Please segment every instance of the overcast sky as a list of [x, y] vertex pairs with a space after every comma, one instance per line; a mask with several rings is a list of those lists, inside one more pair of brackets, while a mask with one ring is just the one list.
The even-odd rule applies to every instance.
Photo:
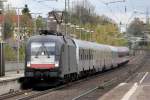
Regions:
[[[122, 22], [123, 24], [127, 24], [129, 22], [135, 17], [139, 17], [143, 20], [145, 20], [146, 14], [135, 14], [132, 12], [136, 11], [144, 13], [146, 13], [146, 9], [149, 9], [150, 11], [150, 1], [148, 0], [125, 0], [125, 2], [109, 3], [111, 4], [105, 5], [105, 3], [107, 3], [117, 1], [124, 1], [122, 0], [87, 0], [90, 1], [92, 3], [95, 8], [96, 13], [100, 15], [106, 15], [114, 20], [118, 23]], [[64, 9], [65, 1], [66, 0], [57, 0], [57, 3], [56, 1], [44, 0], [8, 0], [8, 3], [13, 6], [16, 7], [24, 7], [25, 4], [28, 4], [28, 6], [31, 12], [42, 13], [43, 16], [47, 16], [46, 14], [53, 9], [57, 9], [60, 10]], [[74, 1], [83, 1], [81, 0], [70, 0], [71, 2]], [[125, 12], [125, 11], [125, 6], [127, 10], [127, 12]], [[38, 2], [38, 1], [42, 1], [43, 2]], [[71, 3], [70, 3], [71, 5], [73, 4]]]

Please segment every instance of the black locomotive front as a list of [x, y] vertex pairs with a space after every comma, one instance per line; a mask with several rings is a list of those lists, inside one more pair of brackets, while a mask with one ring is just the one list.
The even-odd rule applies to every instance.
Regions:
[[25, 68], [25, 77], [31, 78], [33, 77], [38, 79], [57, 78], [60, 76], [60, 57], [61, 47], [63, 43], [63, 40], [62, 42], [61, 37], [50, 35], [37, 35], [39, 36], [34, 36], [27, 42], [26, 49]]

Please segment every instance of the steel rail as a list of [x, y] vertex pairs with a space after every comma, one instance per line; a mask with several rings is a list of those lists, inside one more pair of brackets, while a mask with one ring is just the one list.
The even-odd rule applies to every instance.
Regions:
[[14, 97], [20, 95], [24, 94], [25, 93], [33, 91], [30, 89], [26, 90], [21, 91], [23, 90], [20, 91], [17, 91], [5, 94], [1, 95], [0, 96], [0, 100], [2, 100]]

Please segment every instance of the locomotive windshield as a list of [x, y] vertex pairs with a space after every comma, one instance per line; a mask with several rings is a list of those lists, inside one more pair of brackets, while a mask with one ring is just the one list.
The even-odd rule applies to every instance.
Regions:
[[44, 43], [40, 42], [41, 43], [37, 42], [33, 42], [32, 44], [31, 42], [31, 55], [33, 55], [37, 57], [40, 55], [47, 55], [49, 57], [51, 55], [55, 55], [55, 43], [51, 42], [42, 42]]

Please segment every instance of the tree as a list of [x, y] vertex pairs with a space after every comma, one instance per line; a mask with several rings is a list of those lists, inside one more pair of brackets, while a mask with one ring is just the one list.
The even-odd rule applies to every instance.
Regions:
[[5, 14], [4, 23], [4, 39], [5, 39], [9, 38], [13, 36], [13, 32], [14, 28], [12, 18], [13, 15], [11, 13], [7, 13]]
[[25, 6], [22, 11], [22, 14], [28, 16], [30, 18], [31, 18], [30, 9], [29, 11], [28, 5], [25, 5]]
[[74, 7], [72, 12], [70, 12], [72, 16], [71, 19], [72, 17], [75, 18], [70, 20], [74, 23], [80, 24], [93, 23], [93, 25], [96, 21], [93, 19], [98, 16], [95, 16], [94, 7], [91, 3], [87, 1], [88, 2], [80, 2], [80, 4], [76, 4]]
[[[78, 29], [75, 31], [74, 32], [74, 28], [69, 28], [71, 29], [67, 32], [72, 32], [77, 38], [89, 40], [90, 37], [94, 38], [92, 40], [97, 42], [102, 43], [114, 45], [125, 45], [126, 43], [126, 41], [120, 38], [124, 37], [121, 35], [120, 34], [118, 30], [119, 30], [118, 26], [115, 21], [108, 17], [104, 15], [101, 15], [101, 16], [95, 13], [95, 10], [93, 5], [87, 0], [85, 1], [83, 0], [83, 3], [82, 1], [79, 3], [73, 5], [75, 5], [72, 9], [71, 11], [65, 12], [65, 15], [68, 16], [67, 19], [72, 18], [68, 21], [76, 25], [79, 25], [79, 27], [83, 27], [84, 29], [82, 31]], [[69, 22], [65, 20], [65, 18], [64, 17], [65, 22]], [[92, 32], [93, 31], [95, 32]]]
[[129, 35], [136, 36], [143, 36], [144, 34], [143, 35], [144, 27], [144, 22], [139, 19], [140, 18], [135, 18], [130, 24], [128, 28], [127, 27], [127, 32]]
[[40, 30], [44, 28], [46, 23], [45, 24], [43, 19], [42, 16], [38, 16], [36, 20], [36, 24], [37, 30]]
[[32, 17], [31, 16], [30, 11], [27, 5], [25, 5], [24, 9], [23, 7], [21, 19], [20, 21], [23, 33], [28, 33], [28, 34], [33, 32], [33, 24]]

